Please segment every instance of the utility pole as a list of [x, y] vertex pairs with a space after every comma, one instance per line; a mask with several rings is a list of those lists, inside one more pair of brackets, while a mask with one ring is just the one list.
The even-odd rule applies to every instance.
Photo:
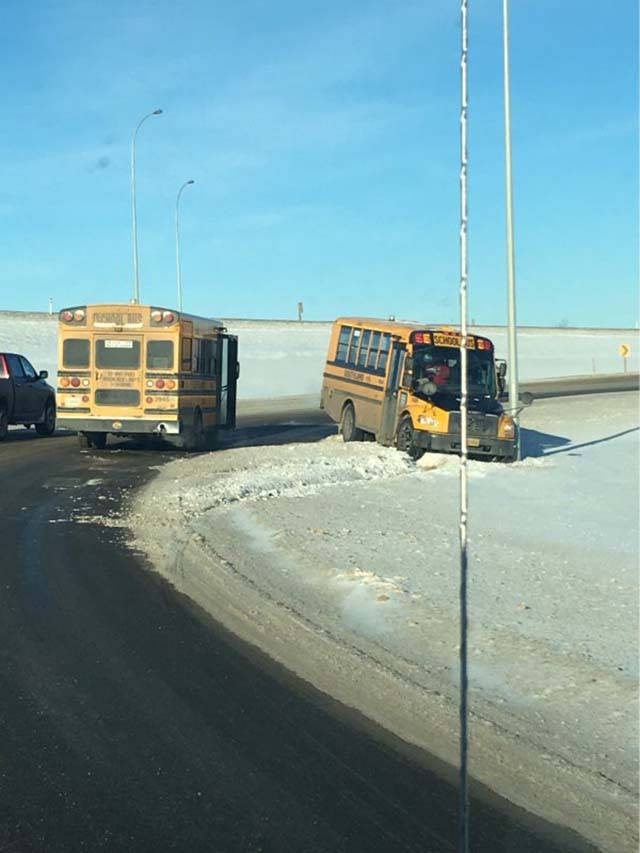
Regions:
[[460, 171], [459, 175], [460, 191], [460, 278], [459, 285], [461, 390], [460, 409], [460, 467], [459, 546], [460, 572], [459, 576], [460, 638], [459, 662], [460, 666], [460, 691], [459, 712], [460, 734], [459, 799], [458, 853], [468, 853], [469, 847], [468, 749], [468, 541], [467, 533], [468, 499], [468, 358], [467, 348], [468, 320], [468, 208], [467, 188], [468, 150], [467, 120], [468, 116], [468, 0], [461, 0], [461, 45], [460, 66], [461, 94], [460, 117]]
[[53, 297], [49, 297], [49, 315], [52, 315], [53, 313]]
[[302, 322], [303, 318], [304, 306], [302, 301], [299, 301], [297, 304], [298, 318], [299, 322]]
[[[505, 164], [506, 215], [507, 237], [508, 297], [508, 352], [509, 368], [508, 372], [509, 410], [516, 421], [519, 402], [516, 311], [515, 262], [513, 216], [512, 167], [511, 142], [510, 66], [509, 49], [509, 0], [503, 0], [503, 30], [504, 106]], [[520, 459], [520, 442], [518, 438], [517, 458]]]

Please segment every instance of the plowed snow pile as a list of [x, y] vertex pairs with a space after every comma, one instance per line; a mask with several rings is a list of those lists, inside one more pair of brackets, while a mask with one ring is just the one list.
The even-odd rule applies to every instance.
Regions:
[[[345, 445], [337, 436], [313, 443], [235, 449], [171, 462], [140, 496], [132, 517], [138, 542], [161, 572], [220, 619], [314, 683], [410, 740], [454, 763], [456, 752], [458, 531], [458, 459], [428, 454], [416, 465], [399, 452], [370, 443]], [[510, 466], [470, 462], [470, 655], [473, 775], [530, 810], [571, 827], [610, 850], [636, 850], [638, 561], [638, 395], [626, 393], [537, 402], [524, 416], [524, 461]]]

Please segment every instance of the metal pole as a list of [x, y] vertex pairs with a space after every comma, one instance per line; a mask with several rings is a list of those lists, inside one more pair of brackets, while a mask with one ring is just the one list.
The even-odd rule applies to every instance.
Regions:
[[140, 297], [139, 272], [138, 259], [137, 230], [136, 189], [135, 156], [135, 147], [137, 134], [141, 126], [146, 120], [152, 116], [161, 114], [163, 109], [157, 109], [142, 117], [136, 126], [132, 136], [131, 147], [131, 189], [132, 211], [132, 238], [134, 277], [133, 300], [134, 303], [139, 303]]
[[[511, 124], [509, 38], [509, 0], [503, 0], [503, 47], [504, 89], [505, 158], [506, 208], [507, 243], [508, 291], [508, 316], [509, 408], [515, 420], [519, 402], [516, 315], [515, 269], [513, 213], [511, 137]], [[519, 430], [516, 426], [518, 437], [517, 458], [520, 459], [520, 447]]]
[[459, 531], [460, 553], [460, 581], [459, 590], [460, 612], [460, 690], [459, 716], [460, 720], [459, 853], [468, 853], [469, 837], [468, 770], [467, 764], [468, 752], [468, 714], [467, 635], [468, 631], [467, 596], [468, 561], [467, 544], [468, 486], [468, 449], [467, 445], [468, 385], [467, 351], [468, 317], [467, 285], [468, 281], [467, 231], [468, 213], [467, 188], [467, 119], [468, 97], [467, 61], [468, 47], [468, 0], [461, 0], [461, 61], [460, 160], [460, 286], [459, 290], [461, 334], [460, 346], [461, 378], [460, 420], [461, 430]]
[[189, 185], [194, 184], [194, 180], [187, 180], [180, 188], [177, 194], [176, 200], [175, 217], [176, 247], [176, 268], [177, 288], [178, 310], [182, 312], [183, 303], [182, 302], [182, 293], [181, 270], [180, 255], [179, 232], [179, 204], [182, 192]]

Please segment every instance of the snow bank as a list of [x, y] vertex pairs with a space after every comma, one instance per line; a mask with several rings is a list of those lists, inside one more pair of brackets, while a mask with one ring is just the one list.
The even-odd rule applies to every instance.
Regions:
[[[261, 398], [309, 394], [319, 394], [331, 325], [327, 323], [234, 320], [226, 321], [230, 331], [239, 336], [241, 371], [239, 394], [242, 399]], [[628, 360], [628, 371], [633, 372], [640, 370], [638, 331], [629, 330], [522, 329], [519, 333], [519, 361], [521, 379], [528, 380], [579, 375], [622, 372], [623, 366], [617, 347], [623, 342], [631, 345], [632, 355]], [[18, 351], [30, 358], [38, 369], [47, 369], [53, 376], [56, 371], [56, 318], [44, 314], [13, 312], [0, 312], [0, 349]], [[507, 358], [507, 343], [504, 328], [488, 327], [476, 330], [487, 335], [495, 342], [498, 357]]]
[[[170, 580], [234, 629], [315, 684], [448, 761], [456, 761], [458, 535], [457, 531], [458, 465], [454, 457], [430, 454], [416, 465], [405, 456], [372, 443], [346, 445], [333, 436], [313, 444], [240, 448], [169, 463], [137, 502], [132, 517], [138, 544]], [[629, 393], [541, 401], [524, 413], [525, 460], [512, 466], [477, 462], [470, 463], [470, 670], [473, 775], [516, 802], [556, 822], [565, 823], [609, 850], [636, 850], [638, 579], [638, 394]]]

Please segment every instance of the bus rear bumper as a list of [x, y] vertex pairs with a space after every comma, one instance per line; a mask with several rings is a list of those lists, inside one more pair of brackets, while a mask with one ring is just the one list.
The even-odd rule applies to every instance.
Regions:
[[[468, 454], [472, 455], [503, 458], [515, 458], [517, 454], [516, 442], [512, 439], [500, 439], [492, 437], [479, 437], [469, 436]], [[461, 439], [459, 434], [435, 434], [424, 431], [414, 430], [414, 442], [416, 446], [426, 450], [449, 453], [461, 453]], [[472, 446], [471, 442], [479, 441], [478, 446]]]
[[85, 418], [63, 417], [58, 416], [56, 424], [59, 429], [66, 429], [78, 432], [123, 434], [130, 435], [138, 434], [143, 435], [178, 435], [182, 432], [180, 420], [144, 419], [112, 419], [89, 417]]

